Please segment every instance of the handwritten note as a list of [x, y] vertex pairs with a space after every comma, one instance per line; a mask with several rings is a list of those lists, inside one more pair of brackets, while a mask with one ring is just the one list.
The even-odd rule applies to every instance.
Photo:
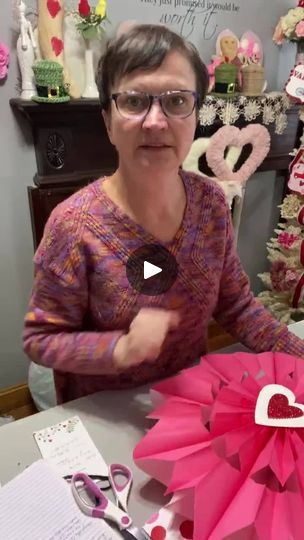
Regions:
[[44, 460], [39, 460], [25, 470], [14, 479], [0, 489], [0, 539], [11, 540], [21, 539], [27, 540], [121, 540], [120, 534], [110, 528], [104, 520], [89, 517], [82, 513], [74, 499], [69, 485], [59, 477], [57, 471], [48, 463]]
[[81, 471], [89, 474], [108, 475], [107, 465], [89, 435], [83, 424], [78, 416], [75, 416], [66, 420], [42, 430], [38, 431], [33, 434], [42, 456], [50, 460], [56, 468], [61, 476], [72, 474]]

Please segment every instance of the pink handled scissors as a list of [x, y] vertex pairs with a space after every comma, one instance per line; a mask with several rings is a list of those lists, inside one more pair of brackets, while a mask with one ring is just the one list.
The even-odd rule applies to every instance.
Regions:
[[[80, 472], [73, 475], [71, 481], [71, 486], [74, 497], [78, 505], [83, 512], [90, 516], [110, 520], [116, 524], [121, 532], [122, 536], [127, 540], [150, 540], [149, 536], [144, 530], [132, 525], [132, 520], [128, 513], [127, 507], [127, 503], [133, 479], [132, 471], [126, 466], [119, 464], [113, 464], [109, 466], [109, 481], [115, 497], [115, 503], [108, 499], [101, 489], [86, 473]], [[89, 503], [82, 497], [81, 493], [87, 494], [90, 498], [90, 500], [95, 499], [95, 504]], [[125, 479], [124, 483], [118, 482], [117, 477]]]

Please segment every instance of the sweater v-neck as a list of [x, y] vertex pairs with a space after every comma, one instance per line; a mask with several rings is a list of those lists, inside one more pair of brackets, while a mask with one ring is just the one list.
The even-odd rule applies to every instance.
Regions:
[[106, 211], [110, 213], [118, 222], [134, 236], [139, 238], [144, 244], [155, 244], [160, 245], [171, 251], [179, 248], [183, 241], [187, 231], [189, 229], [193, 204], [193, 193], [191, 183], [189, 177], [184, 171], [180, 170], [179, 173], [184, 185], [186, 197], [186, 203], [184, 211], [183, 218], [179, 227], [172, 239], [168, 241], [161, 240], [151, 233], [147, 231], [144, 227], [132, 218], [118, 205], [110, 197], [103, 188], [103, 183], [107, 177], [102, 177], [97, 183], [96, 188], [96, 193], [99, 199], [106, 208]]

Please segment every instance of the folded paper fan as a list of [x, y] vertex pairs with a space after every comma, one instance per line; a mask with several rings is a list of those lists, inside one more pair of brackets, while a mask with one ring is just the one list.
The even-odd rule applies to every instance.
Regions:
[[269, 352], [259, 354], [237, 353], [229, 355], [209, 355], [201, 359], [200, 364], [154, 386], [152, 392], [158, 403], [150, 417], [158, 421], [139, 443], [134, 452], [134, 460], [140, 468], [167, 486], [166, 494], [173, 493], [172, 510], [194, 522], [193, 540], [304, 540], [302, 517], [304, 506], [304, 361], [286, 354]]

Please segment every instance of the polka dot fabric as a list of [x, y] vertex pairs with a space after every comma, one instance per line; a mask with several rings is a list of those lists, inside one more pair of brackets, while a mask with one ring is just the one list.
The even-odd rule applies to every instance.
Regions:
[[158, 514], [154, 514], [146, 523], [145, 528], [146, 532], [151, 536], [151, 540], [193, 540], [193, 535], [194, 527], [192, 521], [173, 513], [167, 508], [162, 508]]

